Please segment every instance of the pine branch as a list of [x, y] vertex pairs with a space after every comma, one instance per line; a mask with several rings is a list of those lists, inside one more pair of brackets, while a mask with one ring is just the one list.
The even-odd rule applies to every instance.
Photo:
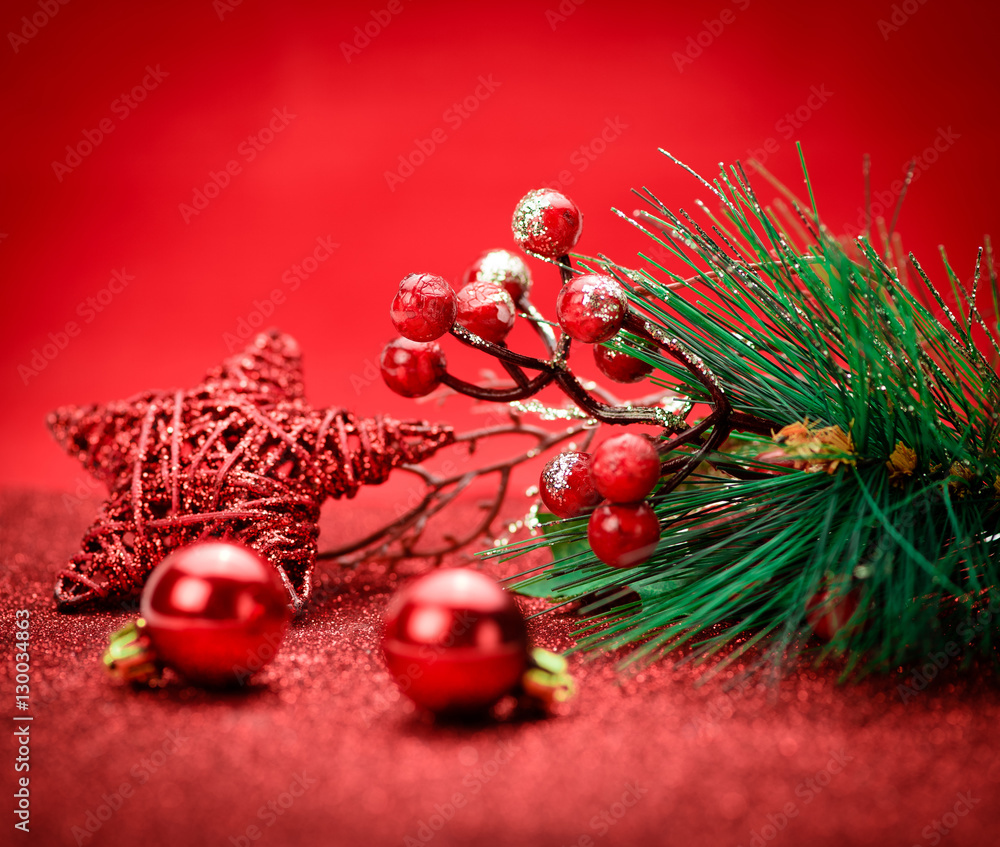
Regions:
[[[1000, 340], [998, 283], [988, 239], [984, 277], [979, 253], [968, 291], [942, 251], [953, 307], [913, 254], [907, 260], [916, 277], [910, 284], [894, 223], [877, 222], [883, 249], [876, 250], [867, 232], [851, 244], [840, 243], [822, 223], [803, 158], [808, 204], [781, 186], [773, 208], [762, 206], [741, 165], [721, 170], [714, 184], [694, 175], [720, 206], [715, 214], [702, 203], [697, 217], [671, 209], [646, 188], [637, 193], [649, 209], [621, 216], [673, 258], [629, 269], [602, 256], [581, 261], [615, 277], [629, 290], [632, 317], [610, 345], [654, 365], [654, 381], [714, 410], [698, 437], [665, 442], [664, 478], [652, 501], [663, 531], [655, 557], [625, 572], [602, 565], [586, 546], [586, 520], [548, 522], [545, 536], [493, 552], [509, 557], [543, 545], [552, 546], [554, 562], [543, 570], [522, 574], [517, 589], [562, 603], [600, 593], [600, 611], [584, 618], [579, 649], [628, 646], [631, 659], [650, 659], [686, 643], [699, 658], [738, 643], [779, 664], [803, 649], [822, 655], [844, 653], [848, 670], [870, 671], [922, 659], [956, 638], [967, 662], [979, 654], [995, 657], [1000, 527]], [[820, 597], [857, 602], [857, 612], [823, 647], [807, 640], [817, 624], [810, 605]], [[700, 459], [726, 472], [693, 471]], [[732, 429], [754, 434], [723, 441]], [[729, 414], [718, 420], [723, 396]]]

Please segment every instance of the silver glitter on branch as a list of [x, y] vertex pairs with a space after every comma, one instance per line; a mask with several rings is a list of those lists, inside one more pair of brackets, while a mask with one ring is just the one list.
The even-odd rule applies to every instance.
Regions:
[[[596, 422], [612, 424], [648, 424], [661, 428], [667, 437], [659, 444], [662, 456], [689, 445], [692, 452], [664, 463], [664, 472], [673, 474], [659, 491], [665, 494], [680, 484], [704, 459], [721, 446], [735, 429], [767, 435], [775, 428], [771, 422], [734, 411], [720, 383], [702, 359], [686, 349], [677, 339], [670, 338], [636, 310], [636, 303], [622, 302], [623, 331], [681, 363], [705, 388], [711, 399], [711, 413], [697, 424], [687, 425], [687, 417], [693, 407], [690, 401], [665, 405], [621, 403], [593, 385], [574, 376], [568, 364], [572, 341], [566, 332], [556, 340], [549, 323], [542, 318], [524, 293], [517, 304], [543, 340], [549, 359], [539, 359], [512, 351], [503, 343], [492, 343], [457, 325], [449, 330], [456, 339], [499, 360], [514, 382], [473, 384], [445, 372], [440, 381], [452, 391], [484, 401], [506, 402], [517, 412], [534, 412], [549, 420], [578, 418], [593, 426]], [[540, 215], [543, 207], [535, 192], [520, 202], [513, 221], [515, 235], [544, 236]], [[602, 256], [602, 269], [614, 275], [640, 300], [649, 293], [643, 286], [652, 280], [620, 267]], [[580, 411], [564, 410], [530, 399], [543, 389], [555, 383]], [[694, 250], [722, 253], [703, 230], [693, 235], [704, 243], [691, 242]], [[556, 258], [564, 284], [574, 276], [569, 254]], [[667, 287], [687, 285], [690, 281], [676, 280]], [[601, 309], [612, 308], [599, 298], [595, 301]], [[663, 223], [649, 216], [645, 218], [659, 227]], [[609, 321], [620, 316], [610, 313], [602, 316]], [[538, 372], [533, 378], [527, 375], [525, 369]], [[719, 268], [716, 273], [733, 272], [728, 268]], [[591, 292], [584, 291], [585, 306]], [[677, 221], [678, 228], [683, 230], [683, 222]], [[665, 238], [673, 237], [663, 229]]]

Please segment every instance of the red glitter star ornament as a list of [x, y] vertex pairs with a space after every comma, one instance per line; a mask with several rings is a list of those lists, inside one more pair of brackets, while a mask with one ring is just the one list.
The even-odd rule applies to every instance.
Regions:
[[299, 346], [291, 336], [272, 331], [260, 334], [245, 351], [227, 359], [191, 390], [148, 391], [126, 400], [87, 407], [66, 406], [49, 415], [48, 424], [58, 442], [109, 488], [109, 496], [54, 588], [57, 607], [63, 611], [90, 605], [108, 605], [137, 595], [153, 568], [173, 549], [210, 537], [236, 539], [258, 552], [276, 568], [296, 611], [309, 599], [317, 545], [320, 506], [327, 497], [353, 496], [361, 485], [384, 483], [393, 467], [420, 462], [456, 439], [451, 428], [379, 417], [358, 419], [343, 409], [312, 409], [305, 400]]

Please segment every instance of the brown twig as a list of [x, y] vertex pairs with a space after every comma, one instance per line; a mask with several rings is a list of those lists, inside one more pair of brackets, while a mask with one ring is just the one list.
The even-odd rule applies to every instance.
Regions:
[[[509, 435], [524, 435], [536, 439], [533, 447], [513, 457], [482, 467], [449, 476], [441, 476], [420, 465], [404, 465], [399, 468], [419, 477], [426, 486], [426, 493], [416, 506], [386, 525], [357, 541], [319, 553], [316, 559], [335, 560], [339, 564], [355, 564], [363, 559], [375, 558], [392, 562], [415, 557], [439, 559], [445, 555], [456, 551], [483, 535], [487, 535], [499, 514], [508, 489], [512, 470], [557, 445], [583, 434], [585, 448], [595, 432], [593, 422], [584, 421], [557, 432], [524, 423], [511, 412], [511, 423], [473, 430], [456, 436], [455, 443], [467, 443], [471, 451], [480, 440]], [[469, 531], [460, 536], [448, 536], [443, 544], [426, 549], [416, 549], [430, 519], [455, 499], [477, 479], [492, 474], [500, 476], [497, 493], [489, 502], [484, 517]]]
[[[735, 412], [719, 382], [705, 363], [678, 340], [667, 336], [658, 326], [630, 308], [623, 329], [678, 361], [705, 387], [711, 399], [709, 415], [695, 425], [687, 425], [683, 416], [669, 413], [661, 406], [623, 404], [584, 384], [568, 369], [567, 362], [572, 342], [565, 332], [555, 341], [551, 330], [524, 295], [518, 304], [541, 336], [550, 355], [548, 359], [529, 357], [511, 350], [506, 345], [488, 342], [457, 325], [450, 331], [462, 344], [482, 350], [499, 360], [514, 384], [472, 384], [447, 373], [441, 381], [453, 391], [482, 400], [510, 402], [525, 400], [553, 383], [587, 415], [600, 422], [614, 424], [652, 424], [672, 436], [660, 446], [664, 456], [687, 445], [697, 448], [686, 457], [665, 462], [664, 473], [672, 472], [671, 478], [659, 492], [668, 493], [680, 485], [705, 457], [717, 449], [735, 429], [766, 435], [777, 427], [771, 422], [750, 414]], [[571, 278], [573, 272], [568, 255], [559, 257], [558, 264], [564, 284]], [[537, 375], [529, 378], [524, 369], [537, 371]]]
[[[531, 323], [543, 345], [548, 358], [542, 359], [511, 350], [506, 344], [486, 341], [457, 324], [449, 331], [462, 344], [482, 351], [499, 361], [511, 382], [491, 377], [474, 384], [446, 372], [440, 380], [446, 388], [433, 396], [435, 400], [454, 392], [483, 401], [510, 404], [529, 399], [550, 385], [557, 385], [586, 418], [558, 433], [524, 423], [515, 409], [508, 405], [506, 411], [511, 423], [458, 434], [455, 443], [468, 443], [471, 451], [480, 440], [505, 435], [527, 435], [537, 440], [534, 447], [512, 458], [451, 476], [440, 476], [419, 465], [403, 465], [401, 469], [419, 477], [427, 488], [418, 504], [383, 527], [354, 542], [320, 553], [317, 558], [349, 565], [370, 557], [393, 561], [414, 557], [441, 559], [489, 532], [501, 509], [514, 468], [565, 440], [585, 434], [584, 447], [588, 446], [596, 431], [596, 423], [655, 425], [670, 437], [661, 443], [662, 473], [671, 477], [660, 490], [660, 495], [672, 491], [737, 429], [767, 435], [776, 425], [755, 416], [734, 411], [717, 379], [704, 362], [646, 318], [630, 308], [623, 328], [646, 344], [679, 361], [705, 388], [711, 398], [709, 415], [691, 426], [685, 420], [690, 404], [683, 415], [670, 412], [662, 404], [665, 397], [677, 395], [666, 390], [626, 404], [605, 389], [578, 379], [567, 366], [572, 341], [566, 333], [558, 336], [524, 293], [517, 302], [521, 315]], [[484, 517], [467, 533], [446, 536], [444, 542], [429, 549], [418, 549], [430, 520], [479, 478], [494, 474], [499, 477], [496, 495], [486, 504]], [[564, 284], [574, 275], [568, 254], [557, 261]], [[690, 451], [677, 456], [675, 450], [690, 446]]]

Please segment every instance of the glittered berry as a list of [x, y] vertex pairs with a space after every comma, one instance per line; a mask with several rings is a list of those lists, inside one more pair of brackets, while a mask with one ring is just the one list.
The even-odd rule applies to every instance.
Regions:
[[654, 553], [660, 537], [660, 527], [655, 512], [647, 503], [617, 504], [604, 502], [591, 515], [588, 526], [588, 539], [591, 549], [600, 560], [611, 567], [622, 568], [634, 567], [648, 560]]
[[141, 596], [142, 633], [147, 636], [157, 661], [176, 671], [190, 681], [207, 685], [221, 685], [242, 682], [273, 659], [285, 633], [290, 615], [287, 605], [287, 594], [274, 568], [253, 551], [243, 546], [224, 542], [201, 542], [174, 551], [154, 568]]
[[517, 686], [528, 664], [528, 642], [524, 620], [512, 596], [487, 575], [468, 569], [441, 569], [419, 578], [404, 586], [393, 598], [386, 613], [382, 645], [387, 667], [402, 691], [418, 705], [437, 713], [469, 713], [487, 709]]
[[383, 379], [389, 388], [405, 397], [418, 397], [426, 395], [436, 388], [445, 372], [446, 362], [444, 353], [436, 342], [415, 342], [401, 337], [388, 343], [383, 350], [380, 359], [380, 367]]
[[541, 189], [530, 192], [521, 199], [515, 209], [512, 222], [514, 237], [519, 247], [531, 253], [550, 258], [555, 258], [568, 254], [579, 239], [582, 229], [582, 214], [573, 202], [562, 194], [551, 189]]
[[457, 322], [462, 326], [482, 339], [496, 343], [502, 342], [514, 325], [516, 314], [513, 300], [505, 288], [486, 280], [474, 280], [463, 287], [457, 294]]
[[587, 343], [597, 343], [609, 340], [621, 329], [627, 312], [627, 302], [624, 290], [618, 282], [609, 276], [598, 274], [584, 274], [575, 277], [563, 286], [557, 298], [557, 319], [564, 331], [574, 339]]
[[600, 371], [611, 380], [621, 383], [635, 383], [641, 381], [652, 372], [652, 366], [640, 359], [627, 353], [611, 349], [602, 345], [597, 345], [593, 348], [595, 361]]
[[501, 249], [495, 249], [486, 252], [466, 270], [463, 281], [467, 283], [477, 280], [484, 280], [503, 286], [508, 292], [515, 303], [530, 290], [532, 282], [530, 271], [521, 257], [514, 253]]
[[398, 292], [393, 300], [390, 313], [393, 324], [400, 335], [413, 341], [432, 341], [444, 335], [454, 323], [457, 307], [455, 293], [447, 282], [439, 276], [425, 273], [417, 274], [408, 274], [401, 282]]
[[829, 589], [822, 589], [810, 598], [806, 607], [806, 619], [813, 632], [825, 641], [832, 641], [839, 632], [844, 629], [858, 608], [860, 600], [860, 591], [856, 589], [843, 593], [837, 593]]
[[624, 433], [605, 440], [594, 452], [591, 464], [591, 473], [597, 491], [605, 498], [614, 503], [632, 503], [643, 499], [653, 490], [660, 476], [660, 459], [657, 449], [648, 438], [631, 433]]
[[542, 472], [539, 487], [542, 500], [548, 510], [559, 518], [570, 518], [582, 515], [590, 511], [599, 504], [602, 498], [595, 488], [590, 468], [591, 458], [589, 454], [584, 452], [567, 451], [556, 456], [547, 463]]

